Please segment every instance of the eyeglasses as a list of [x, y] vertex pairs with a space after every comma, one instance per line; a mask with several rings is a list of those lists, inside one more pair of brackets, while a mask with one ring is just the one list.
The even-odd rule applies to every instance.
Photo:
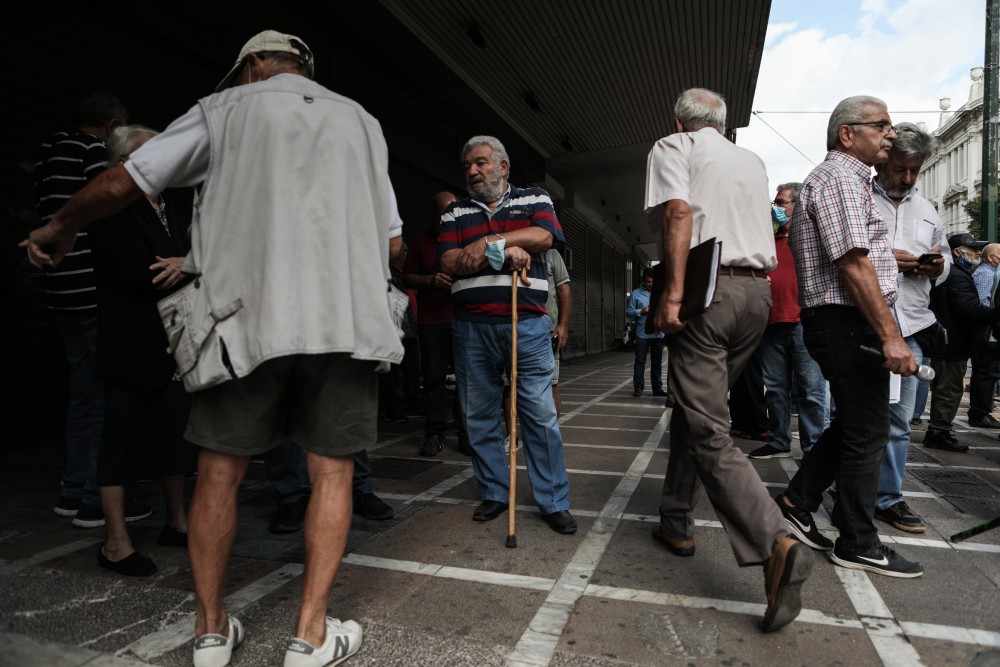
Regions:
[[779, 206], [784, 207], [793, 204], [795, 200], [786, 200], [778, 198], [773, 201], [773, 203]]
[[845, 125], [855, 126], [862, 125], [866, 125], [876, 127], [884, 134], [888, 134], [893, 128], [891, 121], [882, 119], [884, 120], [861, 122], [855, 122], [845, 123]]

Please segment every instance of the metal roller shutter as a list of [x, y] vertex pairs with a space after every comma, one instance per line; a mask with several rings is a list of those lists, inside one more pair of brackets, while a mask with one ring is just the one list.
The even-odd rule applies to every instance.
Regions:
[[601, 249], [602, 256], [602, 350], [607, 351], [613, 349], [613, 341], [618, 326], [615, 317], [615, 295], [616, 291], [615, 274], [615, 248], [604, 242]]
[[587, 294], [586, 305], [587, 309], [586, 328], [587, 354], [593, 354], [601, 352], [604, 348], [602, 343], [603, 335], [602, 284], [602, 239], [598, 233], [589, 227], [586, 232], [587, 240], [586, 252], [587, 256]]
[[573, 305], [569, 325], [569, 341], [562, 354], [565, 359], [583, 356], [586, 354], [586, 297], [587, 293], [586, 270], [586, 226], [570, 214], [560, 212], [560, 221], [562, 225], [566, 242], [564, 255], [571, 280], [571, 294]]

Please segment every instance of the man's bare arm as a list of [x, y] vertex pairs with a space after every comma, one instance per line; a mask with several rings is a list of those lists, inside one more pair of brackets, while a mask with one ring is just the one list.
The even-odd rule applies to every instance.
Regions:
[[77, 233], [89, 223], [109, 216], [121, 210], [144, 194], [123, 166], [116, 166], [104, 172], [75, 194], [55, 215], [49, 223], [35, 230], [20, 245], [27, 248], [29, 261], [38, 268], [57, 266], [73, 246]]
[[686, 266], [691, 240], [693, 215], [690, 205], [685, 200], [675, 199], [667, 201], [664, 211], [662, 226], [665, 272], [666, 283], [656, 310], [654, 321], [654, 330], [674, 334], [684, 328], [684, 324], [679, 318], [679, 312], [684, 290], [684, 282]]
[[854, 248], [838, 259], [834, 263], [853, 301], [862, 313], [882, 342], [885, 361], [884, 367], [893, 372], [902, 375], [911, 375], [917, 370], [914, 355], [901, 336], [896, 322], [881, 293], [876, 272], [863, 249]]
[[569, 282], [556, 286], [556, 292], [559, 315], [557, 324], [552, 333], [554, 337], [558, 337], [557, 350], [561, 350], [568, 344], [569, 321], [572, 308], [572, 300], [570, 288]]
[[400, 236], [396, 236], [389, 239], [389, 262], [390, 266], [399, 263], [401, 256], [403, 244], [403, 239], [401, 235]]
[[[441, 257], [441, 266], [444, 272], [454, 275], [472, 275], [482, 270], [488, 263], [485, 254], [488, 240], [496, 240], [497, 234], [491, 234], [476, 241], [461, 249], [452, 249], [445, 252]], [[530, 227], [523, 229], [502, 233], [505, 240], [505, 248], [520, 248], [529, 254], [534, 254], [548, 250], [552, 246], [553, 237], [550, 232], [540, 227]]]

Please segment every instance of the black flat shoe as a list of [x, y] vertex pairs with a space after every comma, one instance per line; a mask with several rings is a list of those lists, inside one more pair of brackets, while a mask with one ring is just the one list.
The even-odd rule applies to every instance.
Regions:
[[496, 518], [508, 509], [508, 504], [492, 500], [487, 500], [482, 502], [473, 514], [473, 521], [489, 521]]
[[188, 545], [188, 537], [187, 533], [182, 533], [174, 528], [169, 523], [164, 526], [159, 535], [158, 540], [158, 545], [162, 546], [181, 547], [186, 548]]
[[98, 553], [98, 562], [100, 567], [108, 569], [120, 575], [142, 577], [149, 576], [155, 573], [157, 570], [155, 563], [150, 559], [135, 551], [127, 557], [119, 561], [111, 561], [103, 552], [103, 546]]
[[568, 510], [562, 510], [541, 516], [553, 530], [561, 534], [574, 534], [577, 530], [577, 523]]

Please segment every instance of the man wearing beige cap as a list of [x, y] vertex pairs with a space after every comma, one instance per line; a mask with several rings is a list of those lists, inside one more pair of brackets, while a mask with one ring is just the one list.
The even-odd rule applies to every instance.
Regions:
[[24, 243], [33, 265], [55, 267], [71, 247], [77, 230], [145, 195], [154, 195], [167, 187], [203, 184], [192, 227], [192, 247], [182, 269], [195, 280], [159, 304], [171, 347], [193, 403], [186, 437], [202, 446], [198, 479], [189, 516], [189, 545], [197, 602], [194, 653], [195, 667], [224, 667], [243, 638], [242, 626], [223, 606], [224, 577], [237, 526], [237, 491], [252, 455], [261, 454], [288, 437], [305, 448], [313, 495], [305, 519], [305, 566], [300, 616], [285, 655], [285, 667], [337, 664], [359, 649], [362, 632], [355, 622], [326, 618], [325, 612], [350, 525], [353, 454], [374, 443], [377, 405], [376, 366], [401, 360], [402, 350], [386, 299], [373, 298], [373, 286], [387, 282], [389, 260], [399, 252], [401, 225], [388, 176], [387, 149], [378, 123], [357, 104], [313, 82], [313, 54], [299, 38], [267, 30], [250, 39], [218, 89], [134, 153], [124, 166], [112, 168], [97, 178]]

